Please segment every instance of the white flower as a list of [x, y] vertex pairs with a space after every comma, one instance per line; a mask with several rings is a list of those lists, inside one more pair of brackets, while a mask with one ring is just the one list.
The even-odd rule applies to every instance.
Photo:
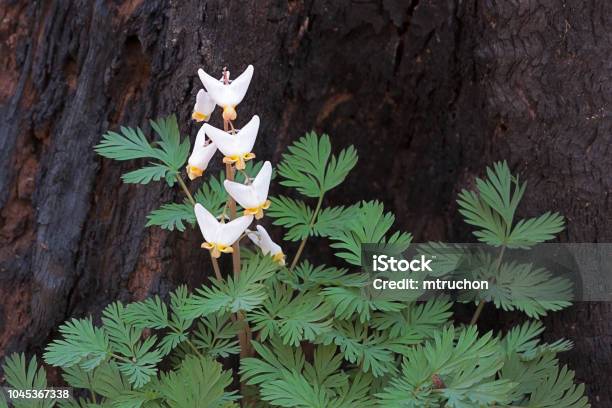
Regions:
[[266, 161], [251, 184], [247, 185], [228, 180], [223, 181], [225, 188], [229, 195], [244, 208], [244, 215], [254, 215], [256, 220], [263, 218], [263, 210], [268, 209], [271, 202], [267, 199], [272, 171], [272, 167], [270, 162]]
[[198, 70], [198, 74], [202, 82], [206, 88], [210, 96], [216, 104], [223, 108], [223, 117], [225, 121], [235, 120], [237, 116], [235, 108], [243, 99], [248, 89], [254, 70], [253, 66], [249, 65], [243, 73], [234, 80], [227, 84], [222, 80], [214, 78], [201, 69]]
[[254, 216], [241, 216], [227, 223], [221, 223], [208, 211], [200, 204], [197, 203], [194, 208], [197, 221], [205, 240], [201, 247], [210, 250], [213, 257], [218, 258], [223, 253], [233, 253], [233, 248], [231, 247], [251, 223]]
[[218, 148], [210, 140], [206, 140], [206, 135], [204, 129], [200, 128], [197, 135], [192, 153], [188, 160], [188, 164], [186, 168], [189, 179], [193, 180], [203, 175], [204, 171]]
[[223, 162], [227, 164], [235, 164], [237, 169], [241, 170], [245, 168], [245, 162], [255, 158], [255, 154], [251, 152], [256, 139], [260, 121], [256, 114], [244, 127], [235, 134], [231, 134], [204, 123], [203, 128], [206, 134], [213, 141], [217, 147], [225, 155]]
[[204, 89], [200, 89], [196, 97], [196, 103], [195, 103], [192, 115], [192, 119], [196, 120], [197, 122], [208, 121], [212, 112], [213, 112], [216, 105], [214, 101], [210, 96]]
[[285, 265], [285, 256], [280, 246], [274, 242], [272, 240], [267, 232], [263, 226], [257, 225], [257, 231], [248, 231], [247, 235], [255, 245], [259, 247], [264, 255], [271, 255], [275, 261], [281, 265]]

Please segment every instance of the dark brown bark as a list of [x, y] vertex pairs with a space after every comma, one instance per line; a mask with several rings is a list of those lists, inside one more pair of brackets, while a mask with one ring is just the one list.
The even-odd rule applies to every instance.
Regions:
[[[252, 86], [239, 111], [239, 121], [257, 112], [263, 120], [256, 153], [277, 161], [286, 144], [310, 129], [329, 132], [336, 147], [354, 143], [362, 156], [357, 168], [341, 190], [349, 195], [331, 194], [329, 204], [376, 197], [397, 213], [398, 223], [421, 239], [472, 240], [457, 214], [454, 197], [494, 160], [505, 159], [528, 180], [530, 188], [520, 214], [529, 216], [553, 208], [569, 217], [565, 241], [610, 241], [612, 226], [608, 198], [611, 162], [608, 150], [611, 135], [609, 57], [611, 51], [612, 3], [605, 1], [399, 1], [178, 1], [4, 1], [0, 5], [0, 49], [2, 69], [0, 80], [0, 354], [18, 350], [35, 351], [46, 342], [56, 326], [70, 315], [96, 314], [113, 299], [128, 301], [167, 291], [182, 282], [197, 286], [210, 271], [207, 255], [199, 250], [199, 234], [180, 234], [144, 228], [146, 214], [163, 202], [182, 198], [180, 193], [160, 183], [147, 186], [122, 185], [119, 174], [137, 165], [112, 162], [96, 157], [92, 149], [104, 131], [123, 125], [148, 127], [145, 120], [177, 112], [183, 131], [195, 137], [197, 126], [189, 121], [189, 113], [198, 88], [197, 67], [218, 73], [225, 64], [236, 74], [251, 62], [256, 69]], [[596, 407], [612, 405], [608, 379], [612, 374], [610, 305], [582, 304], [547, 320], [552, 334], [574, 339], [577, 348], [566, 357], [586, 383]]]

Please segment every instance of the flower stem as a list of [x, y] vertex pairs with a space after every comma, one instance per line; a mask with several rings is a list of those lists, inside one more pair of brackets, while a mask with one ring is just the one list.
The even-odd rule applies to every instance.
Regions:
[[314, 212], [309, 225], [308, 230], [308, 234], [303, 238], [301, 242], [290, 266], [288, 271], [291, 271], [296, 266], [303, 251], [307, 240], [314, 225], [321, 208], [324, 194], [321, 194], [318, 201]]
[[[245, 358], [251, 356], [251, 331], [249, 326], [242, 311], [237, 311], [236, 316], [237, 320], [244, 323], [244, 328], [239, 331], [238, 336], [240, 348], [240, 357]], [[239, 239], [232, 246], [233, 250], [232, 255], [233, 273], [235, 280], [240, 276], [240, 252]], [[229, 195], [226, 206], [229, 207], [230, 213], [230, 220], [237, 218], [236, 201]], [[227, 162], [226, 167], [226, 179], [234, 182], [234, 170], [231, 164]], [[224, 131], [228, 131], [230, 127], [234, 128], [230, 121], [224, 121]]]
[[[470, 322], [470, 325], [475, 325], [477, 322], [483, 310], [486, 303], [484, 300], [481, 300], [478, 305]], [[504, 255], [506, 247], [507, 246], [503, 245], [500, 250], [500, 252], [497, 259], [495, 271], [498, 272], [501, 266], [502, 259]]]
[[[240, 275], [240, 249], [238, 241], [237, 241], [232, 245], [233, 249], [232, 255], [233, 267], [233, 273], [236, 278]], [[237, 217], [236, 203], [234, 199], [228, 196], [228, 205], [230, 212], [230, 219], [232, 220]], [[226, 164], [226, 179], [234, 182], [234, 172], [231, 164]]]
[[[179, 175], [179, 177], [177, 177], [179, 184], [191, 203], [191, 204], [195, 206], [196, 202], [185, 183], [182, 178], [183, 177]], [[211, 260], [216, 278], [222, 281], [222, 277], [217, 259], [213, 258], [211, 252]]]
[[222, 281], [223, 280], [218, 262], [218, 260], [214, 257], [212, 256], [212, 252], [210, 253], [211, 259], [211, 263], [212, 263], [215, 275], [218, 280]]
[[196, 202], [186, 185], [182, 178], [183, 177], [179, 175], [177, 178], [179, 184], [189, 200], [191, 204], [195, 206]]

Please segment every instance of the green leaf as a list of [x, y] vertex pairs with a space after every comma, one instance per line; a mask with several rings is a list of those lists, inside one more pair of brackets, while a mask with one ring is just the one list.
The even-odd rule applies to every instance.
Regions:
[[557, 367], [550, 369], [544, 381], [540, 382], [531, 396], [526, 406], [528, 408], [586, 408], [590, 407], [587, 397], [583, 395], [585, 389], [583, 384], [577, 385], [573, 384], [574, 376], [574, 372], [564, 367], [560, 369]]
[[135, 302], [128, 305], [123, 313], [124, 320], [138, 329], [150, 328], [157, 329], [163, 329], [169, 327], [170, 323], [168, 315], [168, 309], [164, 302], [157, 295], [140, 302]]
[[528, 248], [537, 243], [552, 239], [565, 227], [563, 217], [556, 213], [546, 213], [542, 216], [520, 221], [513, 227], [515, 213], [519, 203], [524, 194], [526, 183], [520, 184], [517, 178], [513, 177], [506, 162], [494, 163], [493, 168], [487, 168], [487, 179], [476, 179], [477, 191], [462, 190], [457, 201], [460, 207], [459, 212], [465, 217], [465, 222], [478, 228], [474, 233], [478, 240], [493, 246], [500, 246], [504, 245], [510, 248]]
[[282, 196], [271, 198], [271, 205], [266, 214], [275, 220], [272, 224], [284, 227], [287, 231], [283, 239], [290, 241], [299, 241], [310, 235], [310, 230], [309, 225], [313, 215], [313, 210], [307, 206], [305, 202]]
[[400, 252], [404, 251], [409, 245], [412, 239], [411, 234], [397, 231], [390, 236], [386, 235], [391, 227], [395, 219], [394, 215], [389, 212], [385, 213], [383, 205], [377, 201], [362, 202], [360, 206], [359, 211], [352, 223], [343, 230], [338, 232], [330, 237], [335, 242], [329, 246], [341, 250], [335, 253], [335, 255], [354, 265], [361, 266], [361, 250], [362, 244], [386, 244], [391, 245]]
[[[45, 371], [43, 367], [39, 367], [36, 358], [33, 356], [28, 365], [25, 355], [15, 353], [7, 357], [2, 367], [6, 382], [11, 388], [18, 390], [43, 390], [47, 388], [47, 381]], [[35, 399], [31, 400], [23, 399], [13, 399], [11, 402], [15, 408], [49, 408], [54, 406], [54, 401], [50, 399]], [[1, 396], [5, 392], [0, 392]]]
[[357, 162], [357, 157], [354, 147], [351, 146], [340, 153], [338, 157], [331, 155], [331, 147], [329, 136], [325, 134], [320, 137], [311, 131], [288, 147], [288, 153], [283, 154], [283, 158], [278, 167], [278, 172], [283, 179], [280, 184], [289, 187], [295, 188], [302, 194], [309, 197], [318, 197], [342, 182]]
[[299, 264], [293, 271], [283, 270], [279, 271], [279, 279], [294, 289], [304, 291], [324, 286], [364, 287], [368, 282], [368, 276], [361, 274], [349, 274], [347, 269], [340, 269], [324, 265], [320, 265], [316, 267], [306, 260]]
[[548, 212], [540, 216], [524, 220], [520, 220], [515, 226], [508, 238], [508, 246], [514, 248], [529, 248], [535, 244], [554, 239], [556, 235], [564, 229], [564, 218], [557, 213], [552, 213]]
[[147, 184], [152, 181], [158, 181], [165, 177], [170, 170], [167, 166], [160, 164], [156, 164], [154, 163], [150, 166], [144, 167], [140, 169], [129, 172], [122, 175], [122, 179], [124, 183], [143, 184]]
[[185, 231], [185, 223], [187, 223], [194, 227], [196, 220], [193, 206], [187, 201], [181, 204], [177, 203], [170, 203], [162, 205], [159, 209], [152, 211], [147, 217], [148, 220], [146, 226], [160, 226], [160, 227], [171, 231], [175, 229], [182, 232]]
[[114, 352], [125, 357], [118, 360], [117, 365], [120, 371], [127, 376], [131, 384], [138, 388], [149, 382], [152, 376], [156, 375], [157, 371], [156, 364], [162, 359], [162, 355], [160, 351], [154, 348], [156, 341], [156, 336], [153, 335], [140, 342], [143, 330], [142, 325], [137, 326], [130, 324], [126, 314], [124, 306], [120, 302], [116, 302], [111, 304], [104, 309], [102, 321], [104, 325], [104, 329], [108, 336], [112, 348]]
[[390, 380], [387, 386], [377, 396], [382, 407], [393, 407], [404, 406], [408, 407], [445, 406], [459, 408], [489, 406], [494, 402], [498, 405], [504, 406], [511, 401], [513, 388], [517, 385], [506, 379], [496, 379], [495, 374], [503, 364], [503, 359], [497, 339], [490, 332], [480, 337], [474, 325], [457, 331], [452, 326], [435, 332], [432, 339], [423, 345], [418, 345], [407, 350], [400, 375]]
[[178, 172], [185, 164], [189, 155], [190, 147], [190, 143], [189, 138], [185, 138], [182, 144], [177, 121], [175, 114], [171, 116], [154, 121], [150, 121], [151, 126], [161, 139], [158, 143], [163, 153], [161, 159], [167, 166]]
[[91, 319], [73, 319], [60, 326], [59, 330], [63, 338], [52, 342], [47, 348], [44, 354], [44, 358], [47, 363], [53, 366], [69, 367], [78, 364], [84, 369], [89, 371], [97, 366], [111, 354], [110, 346], [108, 337], [103, 330], [93, 326]]
[[360, 209], [358, 204], [348, 207], [340, 206], [323, 208], [318, 215], [311, 234], [312, 236], [331, 237], [340, 234], [345, 231], [355, 217], [359, 216]]
[[360, 322], [364, 323], [370, 320], [371, 312], [379, 310], [381, 311], [392, 312], [398, 311], [405, 307], [404, 304], [390, 300], [373, 298], [369, 297], [367, 292], [361, 288], [351, 287], [329, 287], [322, 290], [322, 294], [325, 298], [325, 300], [332, 308], [334, 312], [334, 316], [339, 319], [352, 319], [356, 313], [359, 317]]
[[188, 159], [190, 148], [189, 138], [185, 138], [182, 144], [176, 117], [172, 116], [149, 122], [161, 140], [151, 145], [139, 128], [134, 129], [121, 126], [121, 134], [109, 131], [103, 137], [101, 142], [95, 148], [96, 152], [105, 157], [121, 161], [133, 159], [145, 158], [156, 159], [162, 163], [151, 163], [146, 167], [126, 173], [122, 177], [125, 183], [132, 183], [147, 184], [152, 181], [159, 181], [164, 177], [171, 187]]
[[64, 369], [63, 378], [69, 385], [75, 388], [83, 388], [91, 391], [106, 398], [113, 398], [132, 389], [127, 379], [120, 371], [115, 362], [109, 361], [103, 363], [91, 371], [86, 371], [77, 366], [74, 366]]
[[193, 334], [195, 338], [193, 342], [197, 348], [204, 352], [205, 355], [214, 359], [221, 357], [225, 358], [231, 355], [236, 355], [241, 351], [236, 336], [240, 330], [239, 323], [230, 321], [230, 314], [216, 315], [207, 316], [202, 318]]
[[496, 307], [508, 311], [518, 310], [526, 313], [529, 317], [536, 318], [546, 315], [548, 311], [557, 311], [569, 306], [573, 298], [572, 283], [564, 277], [555, 277], [545, 269], [535, 267], [531, 264], [521, 264], [514, 262], [503, 262], [498, 269], [493, 266], [494, 262], [490, 257], [484, 257], [479, 265], [468, 269], [465, 273], [465, 278], [469, 280], [485, 280], [489, 282], [489, 288], [481, 290], [464, 290], [460, 295], [461, 301], [492, 301]]
[[139, 388], [148, 383], [157, 373], [157, 365], [162, 359], [161, 351], [153, 349], [156, 339], [153, 335], [140, 343], [136, 344], [133, 357], [129, 360], [121, 360], [117, 362], [118, 369], [128, 377], [129, 382], [134, 385], [135, 388]]
[[[263, 304], [267, 312], [256, 313], [253, 320], [263, 329], [265, 334], [272, 330], [280, 335], [283, 343], [295, 346], [297, 346], [303, 341], [308, 340], [312, 341], [319, 335], [328, 330], [331, 326], [331, 309], [328, 304], [324, 304], [324, 299], [320, 296], [312, 292], [306, 292], [298, 295], [292, 299], [285, 297], [281, 302], [271, 305], [267, 302]], [[283, 293], [281, 286], [275, 286], [275, 292]], [[273, 293], [270, 299], [274, 299]]]
[[371, 372], [374, 377], [380, 377], [388, 373], [392, 373], [396, 371], [394, 359], [394, 343], [388, 341], [386, 336], [382, 336], [377, 333], [368, 333], [368, 327], [358, 322], [342, 321], [335, 321], [333, 329], [322, 334], [318, 341], [325, 345], [333, 344], [337, 345], [347, 361], [359, 366], [364, 373]]
[[358, 159], [355, 148], [351, 144], [348, 148], [341, 151], [338, 157], [332, 156], [327, 167], [323, 183], [322, 191], [328, 191], [342, 183], [348, 174], [356, 164]]
[[235, 313], [241, 310], [249, 311], [260, 305], [267, 297], [265, 285], [261, 282], [271, 277], [278, 270], [278, 265], [269, 256], [258, 256], [242, 263], [241, 272], [238, 278], [229, 277], [224, 282], [212, 278], [213, 286], [209, 287], [204, 286], [198, 290], [181, 309], [181, 315], [195, 318], [219, 312], [223, 313], [230, 312]]
[[242, 380], [252, 385], [265, 383], [279, 378], [279, 372], [288, 370], [297, 372], [301, 372], [305, 364], [305, 358], [301, 348], [294, 348], [283, 344], [280, 340], [274, 339], [270, 342], [271, 348], [256, 341], [251, 343], [259, 358], [252, 357], [242, 358], [240, 364], [240, 372]]
[[414, 302], [407, 305], [404, 309], [397, 311], [375, 312], [371, 321], [371, 325], [378, 330], [383, 332], [391, 337], [412, 336], [416, 336], [424, 340], [432, 337], [434, 333], [448, 323], [452, 314], [451, 307], [454, 304], [445, 298], [434, 298], [421, 303]]
[[142, 158], [152, 158], [162, 160], [164, 154], [161, 150], [150, 145], [143, 133], [139, 128], [134, 129], [126, 127], [121, 127], [121, 134], [110, 131], [103, 135], [102, 141], [95, 147], [95, 151], [102, 156], [108, 158], [121, 161]]
[[193, 356], [186, 356], [178, 370], [162, 374], [157, 390], [163, 397], [168, 406], [175, 408], [217, 408], [230, 407], [229, 403], [238, 399], [235, 391], [230, 392], [225, 390], [232, 382], [232, 375], [230, 371], [223, 370], [221, 364], [209, 358], [200, 358]]

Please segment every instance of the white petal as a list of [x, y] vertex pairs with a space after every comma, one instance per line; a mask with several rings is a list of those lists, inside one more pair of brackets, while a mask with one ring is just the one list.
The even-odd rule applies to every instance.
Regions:
[[254, 208], [264, 203], [258, 199], [258, 197], [252, 185], [246, 185], [233, 181], [225, 180], [224, 183], [225, 188], [229, 195], [236, 201], [244, 208]]
[[208, 116], [212, 113], [215, 107], [215, 102], [210, 96], [204, 89], [200, 89], [196, 97], [196, 102], [194, 106], [194, 111], [201, 113]]
[[282, 252], [282, 248], [278, 244], [274, 243], [269, 235], [263, 226], [259, 225], [258, 224], [257, 229], [260, 243], [259, 245], [265, 255], [266, 254], [270, 253], [271, 255], [275, 255]]
[[216, 242], [221, 244], [228, 245], [232, 245], [248, 227], [251, 223], [253, 219], [253, 216], [241, 216], [225, 224], [221, 224], [220, 234]]
[[198, 147], [203, 147], [206, 143], [206, 133], [203, 125], [198, 131], [194, 145], [194, 150]]
[[267, 199], [269, 188], [272, 172], [272, 167], [270, 162], [266, 161], [255, 178], [252, 184], [257, 198], [260, 204], [264, 202]]
[[217, 238], [220, 234], [220, 229], [221, 225], [213, 215], [201, 205], [202, 204], [197, 203], [194, 208], [195, 213], [197, 221], [205, 241], [210, 242], [216, 242]]
[[247, 234], [248, 238], [257, 246], [261, 248], [261, 240], [260, 235], [258, 232], [254, 231], [248, 231]]
[[257, 136], [260, 123], [259, 115], [254, 115], [252, 119], [238, 131], [237, 135], [240, 140], [240, 145], [243, 150], [244, 148], [244, 153], [251, 152], [255, 143]]
[[198, 73], [201, 81], [211, 97], [217, 105], [221, 106], [225, 106], [229, 104], [228, 99], [229, 94], [225, 88], [226, 87], [223, 82], [216, 79], [209, 75], [203, 70], [199, 68]]
[[253, 75], [254, 69], [252, 65], [249, 65], [243, 73], [230, 83], [229, 87], [231, 95], [231, 105], [238, 105], [243, 99], [247, 91]]
[[206, 146], [196, 145], [195, 144], [193, 152], [189, 158], [188, 164], [196, 167], [204, 171], [217, 150], [217, 148], [214, 143], [210, 143]]
[[259, 126], [259, 118], [256, 114], [245, 126], [234, 135], [214, 127], [208, 124], [204, 124], [203, 128], [206, 134], [216, 145], [219, 150], [226, 156], [245, 154], [251, 152], [256, 139]]

